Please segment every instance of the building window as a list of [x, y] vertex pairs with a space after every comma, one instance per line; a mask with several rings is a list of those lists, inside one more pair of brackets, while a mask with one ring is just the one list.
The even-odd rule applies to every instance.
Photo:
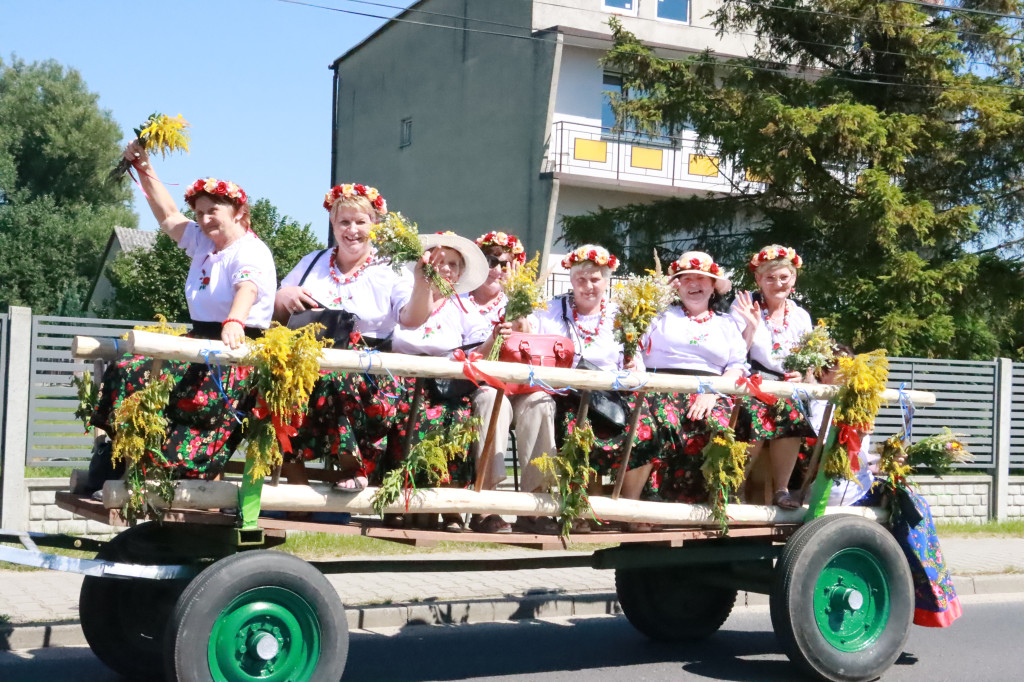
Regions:
[[638, 0], [603, 0], [603, 10], [620, 14], [637, 15], [637, 10]]
[[601, 124], [602, 128], [609, 129], [615, 127], [615, 115], [611, 105], [611, 99], [610, 92], [620, 96], [622, 92], [622, 77], [615, 74], [605, 73], [603, 77], [604, 92], [602, 98]]
[[412, 139], [412, 118], [406, 118], [401, 121], [400, 134], [400, 147], [405, 147], [411, 145]]
[[689, 0], [658, 0], [657, 7], [657, 15], [659, 19], [688, 23], [689, 21]]

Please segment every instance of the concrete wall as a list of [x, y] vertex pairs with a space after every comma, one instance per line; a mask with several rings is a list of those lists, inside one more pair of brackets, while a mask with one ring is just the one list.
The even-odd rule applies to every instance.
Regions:
[[988, 475], [957, 475], [940, 478], [933, 476], [914, 476], [912, 480], [929, 503], [935, 522], [955, 522], [982, 523], [989, 520], [991, 512], [992, 488], [992, 478]]
[[75, 516], [55, 504], [55, 495], [57, 491], [67, 491], [69, 487], [69, 480], [61, 478], [36, 478], [24, 480], [28, 495], [28, 531], [35, 532], [98, 536], [109, 536], [115, 533], [114, 528], [105, 524]]
[[[338, 182], [360, 181], [378, 187], [391, 206], [419, 222], [422, 232], [451, 229], [470, 238], [501, 226], [523, 237], [528, 250], [542, 249], [550, 196], [550, 180], [541, 177], [549, 96], [555, 48], [554, 35], [540, 41], [402, 24], [389, 25], [338, 63], [340, 78], [337, 174]], [[531, 24], [529, 2], [472, 2], [468, 0], [432, 0], [416, 5], [421, 10], [479, 18], [527, 27]], [[405, 147], [398, 146], [402, 119], [412, 120], [412, 143]], [[469, 22], [470, 28], [515, 32], [511, 29]], [[443, 17], [430, 17], [432, 23], [462, 24]], [[529, 37], [529, 30], [517, 31]]]
[[[691, 0], [689, 25], [657, 18], [657, 0], [634, 0], [638, 3], [636, 15], [617, 14], [626, 29], [633, 33], [644, 42], [684, 47], [687, 51], [698, 52], [708, 48], [723, 56], [745, 56], [753, 45], [751, 36], [728, 36], [718, 37], [710, 19], [706, 15], [720, 4], [715, 0]], [[534, 4], [533, 29], [540, 30], [556, 26], [572, 27], [595, 33], [609, 34], [608, 19], [613, 13], [604, 9], [602, 0], [559, 0], [558, 4]]]
[[1020, 519], [1024, 519], [1024, 476], [1009, 476], [1007, 515], [1009, 518]]

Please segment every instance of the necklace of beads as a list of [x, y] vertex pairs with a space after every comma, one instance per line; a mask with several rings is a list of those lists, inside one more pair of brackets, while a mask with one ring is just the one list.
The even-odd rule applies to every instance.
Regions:
[[696, 324], [703, 324], [708, 322], [715, 316], [712, 310], [707, 310], [702, 313], [695, 315], [686, 314], [689, 321]]
[[330, 265], [330, 278], [340, 287], [349, 284], [355, 281], [369, 265], [372, 259], [368, 258], [364, 259], [363, 263], [351, 274], [343, 277], [338, 273], [335, 267], [338, 256], [338, 247], [336, 246], [332, 255]]
[[591, 344], [598, 333], [603, 323], [606, 311], [606, 302], [603, 298], [600, 304], [598, 320], [597, 323], [592, 330], [586, 328], [581, 324], [579, 315], [576, 306], [574, 298], [573, 300], [572, 307], [574, 323], [579, 331], [583, 336], [585, 345]]
[[471, 293], [469, 297], [474, 304], [478, 306], [478, 312], [483, 316], [488, 316], [491, 311], [492, 311], [507, 300], [503, 292], [499, 292], [497, 296], [493, 298], [491, 302], [483, 306], [478, 303]]
[[782, 333], [788, 326], [789, 301], [788, 300], [783, 303], [783, 318], [780, 326], [771, 321], [767, 308], [762, 309], [762, 317], [767, 327], [773, 336]]

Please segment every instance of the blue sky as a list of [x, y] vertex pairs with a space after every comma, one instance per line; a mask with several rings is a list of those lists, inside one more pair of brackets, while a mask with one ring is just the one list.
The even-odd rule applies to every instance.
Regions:
[[[313, 227], [320, 239], [326, 239], [327, 221], [321, 198], [329, 188], [332, 73], [328, 65], [375, 30], [384, 21], [269, 0], [39, 0], [0, 0], [0, 55], [7, 64], [13, 55], [28, 62], [52, 59], [77, 70], [126, 135], [154, 110], [173, 115], [180, 113], [191, 122], [191, 153], [155, 159], [158, 171], [174, 196], [182, 195], [186, 184], [201, 176], [211, 175], [235, 181], [254, 197], [268, 197], [281, 212]], [[394, 13], [398, 10], [354, 4], [343, 0], [317, 0], [317, 4], [381, 15]], [[142, 229], [157, 229], [143, 198], [135, 187], [135, 206]], [[386, 0], [386, 4], [408, 6], [412, 0]]]

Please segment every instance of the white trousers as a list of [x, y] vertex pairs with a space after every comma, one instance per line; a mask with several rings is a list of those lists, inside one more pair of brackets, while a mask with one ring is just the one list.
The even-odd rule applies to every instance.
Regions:
[[[494, 454], [483, 483], [483, 489], [493, 489], [506, 478], [506, 472], [504, 458], [508, 447], [509, 431], [513, 417], [513, 410], [508, 398], [503, 397], [501, 403], [494, 436]], [[481, 459], [497, 391], [489, 386], [482, 386], [471, 395], [473, 415], [481, 420], [479, 438], [470, 445], [470, 452], [479, 468]]]
[[[554, 430], [556, 408], [554, 399], [548, 393], [537, 392], [503, 397], [497, 422], [494, 440], [495, 454], [491, 462], [483, 488], [492, 489], [506, 478], [504, 455], [507, 450], [509, 429], [514, 424], [517, 442], [517, 453], [521, 475], [520, 489], [526, 492], [544, 491], [553, 483], [530, 463], [542, 454], [557, 455]], [[496, 394], [495, 388], [481, 387], [471, 395], [474, 416], [481, 418], [480, 438], [471, 445], [471, 453], [478, 466], [481, 458]]]

